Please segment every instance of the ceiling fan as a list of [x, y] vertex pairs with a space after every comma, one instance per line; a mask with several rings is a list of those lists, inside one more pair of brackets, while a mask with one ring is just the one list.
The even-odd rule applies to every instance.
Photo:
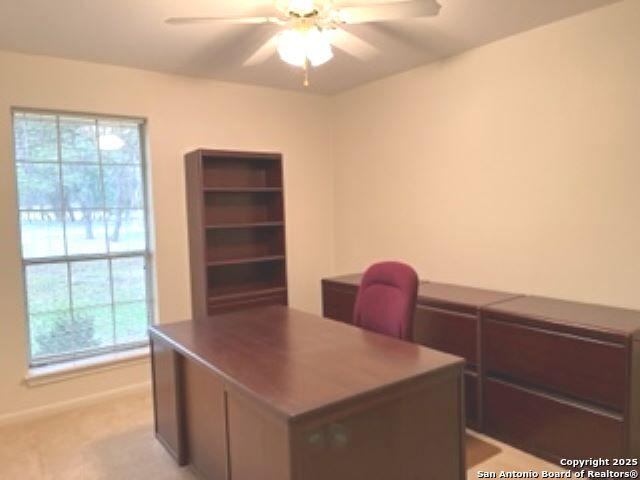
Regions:
[[[345, 31], [342, 27], [353, 24], [374, 23], [437, 15], [441, 7], [437, 0], [411, 0], [395, 1], [383, 0], [352, 4], [344, 1], [326, 0], [276, 0], [271, 8], [255, 16], [236, 16], [220, 17], [212, 16], [167, 18], [166, 23], [172, 25], [187, 25], [218, 22], [234, 24], [273, 25], [279, 27], [279, 32], [257, 50], [246, 64], [256, 63], [272, 54], [274, 47], [284, 62], [302, 68], [304, 72], [304, 85], [309, 86], [308, 75], [309, 67], [317, 67], [329, 61], [333, 56], [332, 44], [343, 42], [359, 42], [360, 46], [369, 46], [365, 42]], [[350, 47], [342, 47], [348, 51]]]

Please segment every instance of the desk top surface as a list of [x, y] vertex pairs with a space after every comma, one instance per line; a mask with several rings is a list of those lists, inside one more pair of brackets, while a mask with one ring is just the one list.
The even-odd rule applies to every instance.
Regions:
[[162, 338], [183, 354], [196, 360], [220, 375], [223, 379], [284, 416], [294, 418], [359, 397], [375, 393], [392, 386], [422, 379], [432, 375], [458, 372], [464, 364], [463, 359], [417, 345], [359, 329], [355, 327], [284, 307], [272, 306], [239, 311], [205, 319], [154, 326], [150, 328], [151, 334]]

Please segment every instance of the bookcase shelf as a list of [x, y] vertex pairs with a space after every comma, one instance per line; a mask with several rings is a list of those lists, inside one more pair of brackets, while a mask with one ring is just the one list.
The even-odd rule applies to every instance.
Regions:
[[213, 230], [220, 229], [242, 229], [257, 228], [276, 227], [280, 227], [284, 225], [284, 222], [254, 222], [252, 223], [229, 223], [211, 224], [204, 227], [207, 229]]
[[189, 223], [190, 255], [192, 285], [193, 316], [206, 316], [256, 305], [287, 304], [287, 289], [284, 206], [282, 182], [282, 161], [281, 154], [198, 150], [185, 155]]
[[251, 192], [260, 193], [277, 193], [282, 192], [282, 188], [278, 187], [203, 187], [203, 191], [206, 193], [253, 193]]
[[235, 265], [266, 262], [283, 261], [286, 257], [283, 255], [274, 255], [272, 256], [255, 257], [247, 258], [241, 258], [222, 260], [216, 260], [210, 261], [206, 264], [210, 267], [231, 265]]
[[277, 287], [273, 288], [265, 288], [261, 289], [255, 288], [246, 291], [238, 290], [223, 294], [216, 292], [211, 293], [208, 298], [211, 304], [222, 304], [231, 301], [240, 300], [246, 298], [250, 298], [272, 296], [280, 295], [286, 293], [286, 287]]

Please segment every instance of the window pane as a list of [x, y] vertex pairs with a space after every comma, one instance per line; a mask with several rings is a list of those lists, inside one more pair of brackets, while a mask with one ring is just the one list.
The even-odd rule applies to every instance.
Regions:
[[75, 326], [69, 311], [62, 311], [43, 314], [36, 314], [30, 315], [31, 351], [32, 358], [69, 354], [75, 351], [77, 344], [82, 343], [75, 331]]
[[110, 211], [109, 210], [107, 219], [109, 242], [109, 248], [111, 252], [141, 251], [146, 249], [146, 230], [143, 210], [125, 210], [119, 209]]
[[68, 255], [91, 254], [101, 254], [106, 253], [105, 219], [103, 210], [70, 210], [67, 216], [66, 231]]
[[107, 306], [103, 306], [84, 308], [74, 308], [73, 314], [74, 322], [75, 349], [79, 354], [84, 351], [112, 345], [114, 344], [114, 325], [112, 315], [112, 308], [110, 304]]
[[17, 175], [19, 198], [19, 206], [21, 210], [30, 209], [46, 209], [59, 210], [62, 208], [61, 203], [60, 176], [59, 166], [55, 164], [44, 164], [22, 163], [17, 165]]
[[68, 311], [70, 307], [69, 302], [68, 275], [67, 263], [55, 264], [31, 265], [26, 267], [26, 279], [28, 307], [30, 315], [39, 314], [47, 312], [61, 312]]
[[109, 260], [97, 260], [71, 263], [71, 275], [73, 310], [73, 317], [76, 324], [75, 328], [79, 339], [82, 343], [77, 345], [77, 351], [113, 344], [114, 328], [112, 313], [112, 303]]
[[65, 255], [64, 246], [64, 232], [62, 220], [62, 212], [48, 211], [24, 211], [20, 213], [20, 217], [23, 257], [29, 259], [36, 258], [60, 256]]
[[139, 125], [137, 123], [101, 121], [99, 123], [100, 145], [102, 162], [106, 164], [111, 163], [140, 163], [141, 159], [141, 155]]
[[80, 165], [70, 165], [68, 164], [63, 166], [63, 184], [64, 198], [67, 208], [83, 210], [99, 208], [103, 208], [104, 204], [100, 168], [98, 165], [94, 166]]
[[130, 166], [104, 166], [104, 185], [106, 208], [143, 208], [142, 172], [140, 167]]
[[132, 303], [115, 304], [115, 317], [116, 339], [117, 344], [129, 343], [138, 341], [147, 340], [148, 317], [147, 306], [146, 302], [130, 302]]
[[14, 115], [14, 136], [16, 161], [23, 161], [38, 162], [47, 161], [58, 161], [56, 116], [52, 115], [46, 115], [26, 113], [18, 113]]
[[112, 301], [111, 297], [110, 276], [108, 260], [97, 260], [93, 261], [84, 261], [71, 263], [71, 276], [72, 298], [74, 310], [80, 308], [110, 305]]
[[114, 295], [114, 303], [120, 303], [138, 301], [146, 301], [146, 276], [145, 261], [143, 257], [112, 259], [112, 272]]
[[95, 120], [78, 117], [61, 117], [60, 124], [61, 158], [63, 162], [89, 162], [98, 163], [98, 156]]

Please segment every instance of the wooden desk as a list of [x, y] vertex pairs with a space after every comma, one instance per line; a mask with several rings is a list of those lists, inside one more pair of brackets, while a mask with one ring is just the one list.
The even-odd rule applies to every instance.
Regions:
[[181, 464], [190, 464], [203, 478], [215, 480], [350, 480], [362, 478], [370, 480], [407, 479], [460, 480], [465, 477], [463, 436], [462, 359], [417, 345], [400, 341], [283, 307], [274, 306], [241, 311], [206, 319], [159, 326], [150, 328], [153, 369], [156, 436]]

